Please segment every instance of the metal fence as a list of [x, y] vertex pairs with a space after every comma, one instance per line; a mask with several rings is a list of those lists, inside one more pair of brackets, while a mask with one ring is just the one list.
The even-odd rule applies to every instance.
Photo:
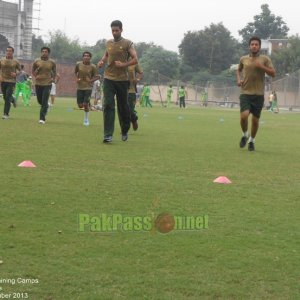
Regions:
[[[228, 107], [235, 107], [239, 105], [240, 88], [236, 86], [228, 86], [228, 85], [216, 82], [207, 82], [205, 86], [189, 84], [181, 81], [175, 81], [163, 75], [158, 74], [157, 81], [151, 84], [151, 92], [150, 96], [151, 100], [165, 103], [167, 98], [167, 91], [170, 85], [172, 85], [174, 90], [172, 100], [175, 104], [178, 100], [177, 91], [182, 84], [186, 88], [187, 92], [186, 102], [191, 105], [203, 105], [207, 106], [212, 105], [216, 105]], [[273, 81], [269, 78], [266, 79], [265, 92], [265, 105], [268, 106], [268, 99], [269, 95], [272, 91], [276, 91], [279, 107], [286, 108], [290, 110], [296, 109], [300, 109], [300, 70], [291, 74], [288, 74], [283, 78]]]

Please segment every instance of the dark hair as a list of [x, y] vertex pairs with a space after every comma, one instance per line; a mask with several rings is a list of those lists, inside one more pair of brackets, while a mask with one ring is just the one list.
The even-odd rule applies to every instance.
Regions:
[[258, 41], [260, 46], [261, 46], [261, 39], [255, 36], [254, 36], [250, 38], [248, 45], [250, 46], [251, 42], [254, 41]]
[[24, 65], [22, 64], [20, 65], [21, 69], [24, 69]]
[[50, 52], [50, 48], [45, 46], [41, 48], [41, 53], [43, 50], [47, 50], [49, 54]]
[[5, 49], [12, 49], [13, 54], [14, 52], [14, 48], [11, 46], [9, 46]]
[[92, 56], [91, 52], [87, 51], [84, 51], [82, 55], [82, 57], [86, 54], [88, 54], [91, 58]]
[[111, 27], [120, 27], [118, 28], [122, 29], [122, 22], [118, 20], [114, 20], [113, 22], [112, 20]]

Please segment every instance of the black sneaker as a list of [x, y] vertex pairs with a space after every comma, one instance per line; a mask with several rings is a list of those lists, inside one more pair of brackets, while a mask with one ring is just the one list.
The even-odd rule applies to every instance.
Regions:
[[251, 151], [255, 151], [255, 147], [253, 142], [249, 142], [248, 145], [248, 150]]
[[127, 134], [122, 134], [122, 141], [127, 141], [128, 139], [128, 134], [126, 133]]
[[240, 141], [240, 148], [244, 148], [247, 142], [247, 140], [248, 138], [244, 136], [243, 136]]
[[136, 120], [132, 122], [132, 126], [134, 131], [136, 131], [138, 128], [138, 124], [137, 120]]
[[105, 136], [103, 140], [103, 143], [111, 143], [112, 141], [112, 136]]

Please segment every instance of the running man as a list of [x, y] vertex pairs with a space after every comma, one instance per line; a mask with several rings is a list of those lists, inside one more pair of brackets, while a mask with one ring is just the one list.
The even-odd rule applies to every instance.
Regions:
[[132, 125], [133, 130], [136, 131], [138, 128], [138, 117], [135, 108], [137, 96], [137, 84], [142, 80], [143, 76], [143, 71], [140, 65], [136, 64], [137, 65], [132, 65], [128, 67], [128, 69], [130, 85], [128, 92], [128, 101], [130, 112], [130, 118]]
[[53, 60], [49, 58], [50, 52], [50, 47], [41, 47], [41, 57], [35, 60], [32, 67], [32, 73], [35, 78], [35, 87], [37, 99], [38, 102], [41, 106], [40, 113], [39, 124], [45, 124], [46, 120], [45, 118], [48, 110], [48, 104], [52, 83], [56, 77], [56, 64]]
[[[248, 151], [255, 151], [254, 141], [259, 127], [259, 120], [264, 103], [264, 84], [265, 74], [275, 78], [275, 70], [269, 57], [265, 55], [260, 55], [261, 41], [259, 37], [252, 37], [249, 41], [249, 45], [250, 55], [242, 56], [237, 71], [237, 85], [241, 87], [240, 104], [240, 125], [243, 132], [243, 135], [240, 141], [240, 148], [244, 148], [248, 139]], [[251, 135], [248, 134], [248, 118], [251, 112], [252, 116]]]
[[130, 127], [130, 112], [128, 102], [128, 66], [138, 64], [137, 55], [132, 42], [129, 40], [122, 37], [122, 22], [118, 20], [111, 22], [111, 27], [113, 39], [107, 41], [106, 46], [106, 50], [102, 58], [98, 63], [98, 67], [100, 68], [107, 62], [108, 64], [104, 74], [103, 92], [104, 92], [103, 110], [104, 128], [104, 137], [103, 142], [108, 143], [112, 142], [112, 137], [114, 132], [115, 114], [115, 101], [114, 97], [116, 96], [118, 111], [121, 127], [122, 141], [127, 141], [128, 137], [128, 131]]
[[96, 65], [91, 63], [92, 54], [88, 51], [84, 51], [82, 57], [82, 61], [76, 63], [75, 72], [77, 83], [77, 103], [79, 108], [84, 109], [84, 125], [89, 127], [89, 118], [90, 100], [92, 92], [92, 87], [94, 82], [100, 78]]
[[14, 106], [17, 104], [13, 101], [15, 101], [13, 98], [13, 93], [16, 83], [16, 78], [18, 74], [18, 73], [21, 69], [20, 64], [18, 61], [13, 58], [14, 51], [13, 47], [10, 46], [6, 48], [6, 56], [0, 60], [0, 74], [1, 88], [5, 104], [4, 107], [4, 111], [2, 119], [8, 119], [11, 105], [11, 102], [13, 102]]

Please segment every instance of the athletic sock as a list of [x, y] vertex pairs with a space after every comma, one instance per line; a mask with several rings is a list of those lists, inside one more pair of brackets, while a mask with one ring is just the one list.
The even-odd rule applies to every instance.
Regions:
[[255, 141], [255, 139], [250, 136], [249, 141], [249, 143], [252, 142], [254, 143]]
[[85, 112], [85, 120], [88, 120], [89, 114], [89, 112]]
[[249, 137], [247, 136], [249, 136], [247, 131], [243, 133], [243, 136], [247, 138]]

